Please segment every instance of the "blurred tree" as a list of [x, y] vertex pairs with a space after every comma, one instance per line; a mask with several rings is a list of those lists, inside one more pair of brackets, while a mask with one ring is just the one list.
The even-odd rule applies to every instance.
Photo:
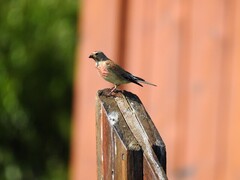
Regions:
[[70, 122], [72, 91], [72, 74], [76, 36], [77, 0], [71, 0], [64, 1], [56, 0], [39, 0], [35, 1], [21, 0], [1, 0], [0, 3], [0, 179], [12, 180], [13, 179], [67, 179], [69, 152], [69, 144]]

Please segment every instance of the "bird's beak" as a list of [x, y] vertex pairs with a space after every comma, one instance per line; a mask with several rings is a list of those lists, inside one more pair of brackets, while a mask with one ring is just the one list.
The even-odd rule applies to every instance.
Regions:
[[89, 58], [94, 58], [94, 55], [92, 54], [90, 54]]

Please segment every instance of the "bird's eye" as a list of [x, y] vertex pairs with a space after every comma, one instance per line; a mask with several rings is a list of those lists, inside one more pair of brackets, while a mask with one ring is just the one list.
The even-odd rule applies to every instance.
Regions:
[[95, 53], [96, 57], [99, 53]]

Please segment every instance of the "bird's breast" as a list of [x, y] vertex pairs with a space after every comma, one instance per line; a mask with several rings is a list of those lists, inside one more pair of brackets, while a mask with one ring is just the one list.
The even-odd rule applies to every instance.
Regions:
[[109, 73], [107, 67], [106, 62], [99, 62], [97, 63], [96, 64], [96, 68], [97, 68], [100, 75], [104, 78], [106, 78], [107, 77]]

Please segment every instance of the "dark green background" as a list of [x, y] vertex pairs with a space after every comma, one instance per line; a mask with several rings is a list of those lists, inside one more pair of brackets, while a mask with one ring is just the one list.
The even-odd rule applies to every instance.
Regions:
[[77, 0], [68, 0], [64, 1], [56, 0], [1, 0], [0, 3], [0, 179], [14, 180], [21, 179], [54, 179], [59, 180], [68, 178], [69, 149], [72, 97], [72, 90], [73, 68], [76, 40], [76, 28], [78, 4]]

